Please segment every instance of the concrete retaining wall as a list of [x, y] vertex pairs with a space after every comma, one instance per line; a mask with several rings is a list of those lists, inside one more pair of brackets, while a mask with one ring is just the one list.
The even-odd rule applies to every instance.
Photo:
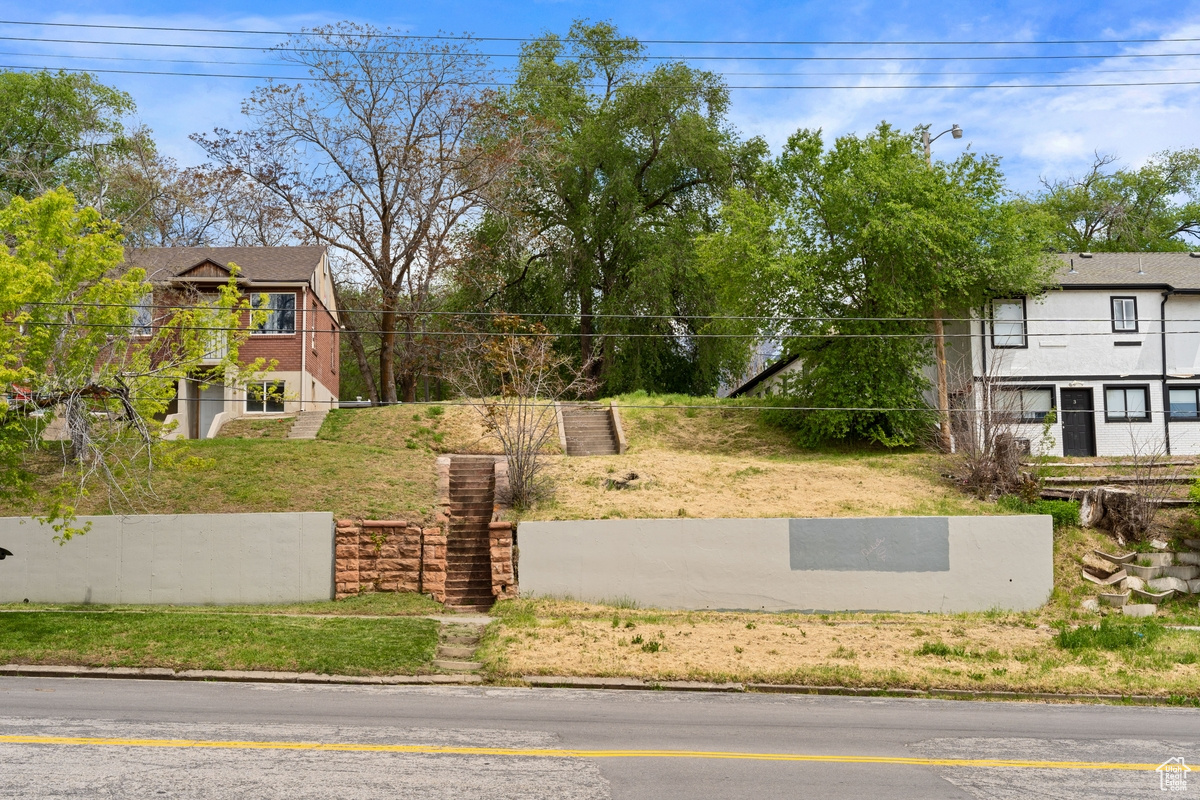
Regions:
[[328, 600], [333, 598], [334, 524], [330, 513], [265, 513], [261, 514], [162, 515], [81, 517], [78, 524], [91, 521], [91, 531], [59, 545], [51, 528], [29, 518], [0, 518], [0, 545], [14, 554], [0, 562], [0, 602], [109, 603], [164, 604], [204, 604], [275, 603]]
[[688, 519], [525, 522], [520, 525], [519, 569], [522, 594], [568, 596], [587, 602], [629, 597], [644, 606], [679, 609], [810, 610], [860, 610], [942, 612], [1033, 609], [1046, 602], [1053, 587], [1052, 521], [1049, 516], [907, 517], [832, 519]]

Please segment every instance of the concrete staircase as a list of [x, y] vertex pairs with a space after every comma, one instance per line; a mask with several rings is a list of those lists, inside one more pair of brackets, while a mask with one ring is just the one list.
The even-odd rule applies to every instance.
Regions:
[[615, 431], [613, 429], [610, 411], [602, 406], [564, 404], [560, 406], [568, 456], [614, 455], [619, 453], [619, 447]]
[[294, 440], [311, 440], [315, 439], [328, 413], [328, 409], [319, 409], [321, 410], [299, 412], [287, 438]]
[[450, 520], [447, 540], [446, 605], [458, 611], [486, 611], [493, 605], [491, 558], [489, 528], [494, 506], [495, 460], [490, 457], [471, 457], [455, 456], [450, 462]]

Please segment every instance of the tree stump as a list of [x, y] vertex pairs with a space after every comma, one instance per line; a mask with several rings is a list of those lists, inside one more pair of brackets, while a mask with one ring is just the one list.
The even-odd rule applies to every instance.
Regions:
[[1089, 490], [1083, 495], [1080, 511], [1080, 519], [1082, 527], [1094, 527], [1110, 531], [1121, 545], [1125, 545], [1127, 540], [1140, 540], [1147, 534], [1155, 516], [1155, 500], [1133, 489], [1123, 487], [1101, 486]]

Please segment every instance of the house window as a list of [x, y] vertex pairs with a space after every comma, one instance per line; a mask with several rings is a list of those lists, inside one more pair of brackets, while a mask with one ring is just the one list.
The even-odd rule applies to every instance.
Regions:
[[1138, 326], [1136, 302], [1136, 297], [1111, 297], [1112, 319], [1112, 332], [1128, 333], [1138, 333]]
[[1041, 423], [1055, 407], [1055, 392], [1053, 386], [1037, 386], [1035, 387], [1002, 387], [998, 398], [1001, 410], [1012, 415], [1015, 420], [1025, 423]]
[[1105, 387], [1106, 405], [1106, 421], [1140, 421], [1145, 422], [1150, 420], [1149, 405], [1149, 391], [1147, 386], [1132, 386], [1128, 387]]
[[252, 299], [252, 308], [257, 311], [266, 311], [266, 316], [253, 332], [257, 334], [295, 334], [296, 298], [295, 293], [260, 293], [254, 295]]
[[1170, 387], [1169, 392], [1169, 412], [1171, 420], [1200, 420], [1200, 387], [1191, 386], [1189, 387]]
[[247, 385], [246, 409], [247, 413], [279, 413], [284, 411], [284, 401], [285, 381], [254, 382]]
[[1023, 348], [1027, 347], [1026, 336], [1025, 303], [1024, 299], [1018, 300], [997, 300], [992, 303], [992, 344], [994, 348]]
[[146, 293], [139, 301], [134, 311], [133, 332], [133, 336], [151, 336], [153, 332], [153, 298], [152, 293]]

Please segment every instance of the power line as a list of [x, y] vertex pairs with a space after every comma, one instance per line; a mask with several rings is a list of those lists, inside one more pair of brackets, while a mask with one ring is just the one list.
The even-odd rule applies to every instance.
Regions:
[[[911, 407], [856, 406], [743, 405], [739, 398], [719, 397], [707, 398], [720, 402], [697, 404], [645, 404], [613, 402], [618, 409], [677, 410], [714, 411], [718, 412], [741, 411], [862, 412], [873, 413], [901, 412], [936, 415], [939, 411], [935, 406]], [[590, 402], [549, 398], [528, 398], [521, 400], [496, 400], [480, 398], [474, 401], [450, 400], [379, 401], [368, 405], [368, 401], [356, 401], [308, 398], [302, 400], [293, 396], [273, 397], [268, 395], [267, 400], [318, 405], [355, 404], [352, 408], [403, 407], [429, 406], [474, 408], [481, 405], [500, 406], [515, 406], [523, 404], [537, 404]], [[998, 405], [985, 408], [953, 407], [947, 410], [950, 414], [998, 415], [1019, 413]], [[1106, 424], [1139, 423], [1158, 415], [1170, 415], [1170, 410], [1146, 408], [1144, 412], [1145, 416], [1126, 419], [1106, 419]], [[226, 403], [225, 398], [206, 398], [200, 397], [176, 398], [180, 403]], [[253, 419], [278, 415], [289, 416], [298, 412], [247, 412], [247, 418]], [[134, 393], [129, 395], [130, 400], [163, 399], [156, 395]], [[1069, 412], [1107, 415], [1107, 410], [1100, 408]], [[271, 383], [271, 372], [266, 372], [261, 380], [252, 380], [248, 383]], [[1040, 426], [1041, 422], [1018, 420], [1010, 424]], [[1175, 416], [1172, 421], [1196, 421], [1195, 417]], [[259, 397], [253, 396], [247, 400], [260, 401]], [[213, 380], [209, 385], [225, 385]]]
[[[593, 313], [585, 316], [598, 319], [628, 319], [791, 322], [932, 322], [939, 318], [944, 322], [990, 322], [991, 320], [979, 317], [862, 317], [840, 316], [754, 315], [723, 315], [651, 314], [635, 313], [627, 314]], [[582, 315], [576, 312], [466, 311], [427, 309], [396, 311], [397, 316], [432, 316], [510, 318], [553, 318], [576, 319]], [[116, 303], [59, 300], [55, 301], [28, 301], [22, 305], [100, 308], [123, 308], [168, 310], [212, 309], [208, 304], [168, 304]], [[1025, 323], [1082, 323], [1093, 322], [1111, 324], [1111, 316], [1100, 317], [1048, 317], [1026, 318]], [[345, 307], [336, 309], [338, 313], [382, 313], [382, 309]], [[1168, 318], [1167, 323], [1200, 323], [1200, 318], [1184, 318]], [[248, 295], [279, 293], [249, 291]], [[1156, 317], [1141, 322], [1160, 322]], [[1121, 335], [1109, 330], [1108, 335]]]
[[[1040, 45], [1125, 44], [1170, 43], [1198, 42], [1200, 38], [1123, 38], [1089, 39], [1002, 40], [741, 40], [671, 39], [653, 39], [637, 38], [640, 44], [673, 44], [759, 46], [979, 46]], [[260, 30], [131, 25], [0, 20], [0, 25], [96, 29], [255, 35], [296, 36], [311, 35], [313, 31]], [[360, 33], [354, 36], [384, 39], [510, 42], [519, 43], [540, 41], [545, 37], [511, 37], [435, 34]], [[567, 36], [557, 38], [565, 42], [579, 41]]]
[[[800, 77], [810, 75], [821, 77], [828, 76], [869, 77], [937, 76], [950, 75], [975, 76], [1034, 75], [1081, 75], [1078, 69], [1059, 70], [923, 71], [908, 71], [901, 73], [876, 71], [870, 72], [859, 71], [781, 72], [753, 71], [749, 72], [721, 71], [721, 76], [758, 77]], [[203, 59], [144, 58], [132, 56], [111, 56], [17, 52], [0, 52], [0, 56], [24, 58], [52, 58], [93, 61], [116, 61], [167, 64], [227, 65], [273, 67], [282, 66], [301, 66], [273, 62]], [[1200, 66], [1192, 67], [1172, 67], [1117, 69], [1089, 69], [1086, 74], [1122, 74], [1190, 72], [1200, 71]], [[517, 72], [515, 67], [502, 67], [494, 71], [503, 73]], [[479, 82], [484, 85], [494, 82]]]
[[[922, 339], [934, 336], [931, 331], [908, 333], [863, 333], [788, 331], [778, 331], [743, 333], [717, 333], [671, 332], [645, 333], [618, 331], [597, 331], [590, 335], [598, 339], [658, 339], [687, 341], [699, 339], [750, 340], [761, 342], [777, 339], [795, 340], [800, 339]], [[9, 325], [118, 330], [180, 330], [215, 333], [249, 332], [251, 336], [294, 336], [312, 333], [327, 334], [336, 332], [329, 328], [315, 328], [293, 327], [290, 331], [279, 332], [246, 326], [196, 325], [181, 326], [155, 322], [143, 325], [126, 322], [112, 322], [108, 323], [27, 319], [20, 322], [4, 321]], [[471, 337], [494, 339], [519, 338], [532, 339], [555, 338], [574, 339], [583, 335], [578, 332], [539, 332], [517, 331], [397, 329], [392, 331], [363, 329], [354, 329], [355, 334], [380, 335], [393, 332], [399, 339], [410, 338], [417, 339]], [[1029, 340], [1095, 336], [1115, 337], [1123, 335], [1109, 330], [1096, 331], [1026, 332], [1020, 335]], [[997, 334], [985, 326], [983, 330], [964, 333], [944, 333], [944, 339], [971, 339], [1013, 335], [1017, 334]], [[1147, 332], [1150, 336], [1198, 335], [1200, 329]], [[150, 339], [150, 335], [131, 333], [129, 337]], [[840, 322], [853, 322], [856, 318], [840, 318]]]
[[[1093, 82], [1089, 83], [989, 84], [877, 84], [863, 85], [848, 84], [832, 85], [728, 85], [724, 88], [732, 90], [923, 90], [1027, 89], [1100, 88], [1171, 86], [1185, 86], [1200, 85], [1200, 80], [1187, 81]], [[293, 76], [185, 72], [78, 68], [58, 67], [60, 71], [111, 74], [204, 78], [227, 78], [249, 80], [276, 80], [288, 82], [313, 83], [326, 82], [331, 79]], [[457, 81], [445, 81], [446, 85], [481, 85], [512, 86], [516, 84], [499, 82], [480, 83]], [[31, 68], [23, 65], [0, 65], [0, 69], [26, 70]], [[589, 86], [595, 88], [601, 85]]]
[[[1191, 57], [1200, 56], [1197, 52], [1170, 52], [1164, 53], [1069, 54], [961, 55], [899, 55], [895, 56], [833, 55], [747, 55], [645, 55], [638, 58], [655, 61], [854, 61], [977, 61], [1139, 59]], [[105, 46], [174, 48], [187, 49], [271, 52], [286, 52], [360, 55], [365, 51], [343, 48], [322, 48], [268, 47], [247, 45], [122, 41], [36, 37], [0, 36], [0, 41], [16, 41], [49, 44], [96, 45]], [[521, 53], [502, 53], [450, 52], [431, 50], [378, 50], [368, 51], [396, 55], [437, 55], [452, 58], [522, 58]]]

